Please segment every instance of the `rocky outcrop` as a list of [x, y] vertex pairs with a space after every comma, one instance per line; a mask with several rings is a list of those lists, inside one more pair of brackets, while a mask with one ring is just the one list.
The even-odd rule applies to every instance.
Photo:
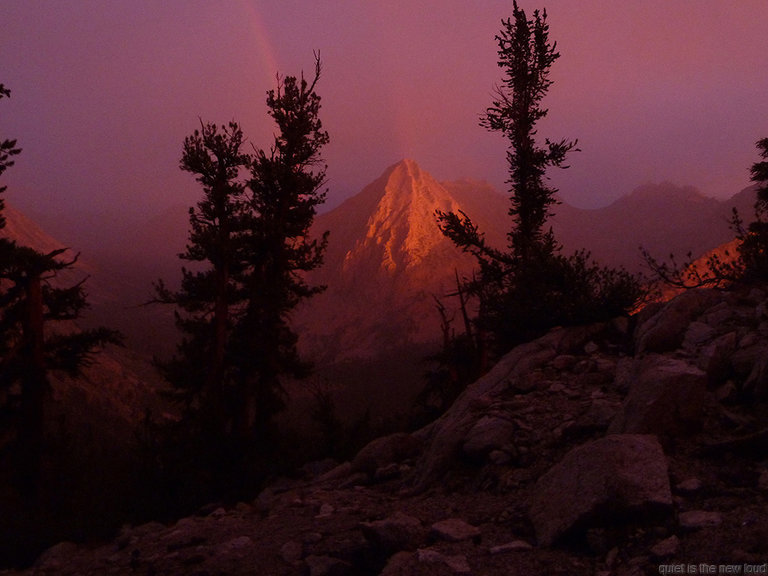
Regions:
[[157, 523], [125, 528], [115, 542], [90, 548], [65, 542], [49, 550], [27, 575], [259, 573], [284, 575], [359, 574], [407, 575], [434, 574], [572, 574], [577, 576], [658, 573], [659, 565], [683, 565], [689, 562], [761, 564], [768, 555], [768, 531], [765, 527], [768, 462], [765, 386], [768, 341], [768, 296], [762, 288], [741, 288], [729, 291], [697, 291], [650, 310], [634, 319], [578, 328], [559, 329], [509, 352], [490, 372], [469, 387], [442, 417], [417, 432], [388, 435], [371, 442], [352, 459], [329, 470], [328, 462], [305, 467], [305, 477], [272, 484], [256, 500], [199, 514], [168, 525]]
[[[601, 324], [574, 329], [557, 329], [534, 341], [517, 347], [505, 356], [484, 376], [467, 388], [440, 419], [415, 434], [425, 442], [425, 455], [419, 461], [413, 481], [416, 492], [424, 489], [449, 467], [463, 452], [471, 457], [479, 457], [497, 450], [515, 451], [515, 444], [527, 443], [534, 428], [523, 420], [520, 408], [528, 408], [534, 403], [520, 400], [521, 396], [538, 393], [555, 394], [565, 391], [565, 386], [548, 377], [547, 372], [558, 357], [571, 356], [575, 353], [585, 354], [584, 346], [597, 340], [604, 340], [610, 335], [615, 336], [620, 330], [615, 324]], [[599, 367], [596, 363], [579, 364], [577, 360], [572, 368], [581, 373], [580, 386], [591, 378], [597, 381], [611, 381], [613, 364], [608, 362]], [[572, 395], [579, 396], [580, 392], [572, 390]]]

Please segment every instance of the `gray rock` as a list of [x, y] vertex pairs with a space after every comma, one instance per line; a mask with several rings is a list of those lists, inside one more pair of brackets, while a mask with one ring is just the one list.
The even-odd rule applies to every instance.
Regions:
[[515, 388], [515, 383], [522, 380], [555, 357], [559, 353], [568, 353], [564, 341], [573, 339], [583, 345], [585, 329], [580, 332], [578, 338], [565, 329], [557, 329], [537, 340], [516, 347], [501, 359], [489, 372], [466, 388], [453, 404], [449, 410], [436, 421], [414, 434], [425, 441], [426, 450], [414, 471], [412, 492], [420, 492], [427, 489], [433, 482], [451, 466], [466, 441], [468, 433], [482, 417], [486, 415], [488, 408], [494, 401], [501, 400], [510, 388]]
[[294, 541], [287, 541], [280, 549], [280, 556], [285, 562], [292, 565], [297, 563], [302, 559], [303, 553], [303, 547], [302, 543]]
[[715, 386], [729, 376], [731, 368], [730, 357], [736, 348], [737, 340], [737, 336], [736, 332], [730, 332], [720, 336], [700, 349], [696, 361], [696, 365], [706, 373], [709, 381], [710, 385]]
[[552, 365], [555, 370], [562, 371], [571, 370], [575, 366], [578, 361], [578, 357], [574, 355], [568, 354], [564, 354], [555, 357], [552, 361]]
[[335, 510], [331, 504], [327, 503], [322, 503], [315, 518], [318, 519], [322, 519], [331, 517]]
[[721, 325], [733, 317], [733, 310], [728, 302], [722, 302], [707, 310], [702, 316], [702, 320], [711, 326], [716, 327]]
[[357, 472], [364, 472], [373, 476], [377, 470], [393, 463], [398, 463], [418, 455], [421, 451], [421, 442], [411, 434], [405, 433], [397, 433], [382, 437], [374, 440], [361, 449], [352, 461], [352, 471]]
[[599, 345], [593, 341], [589, 341], [591, 342], [586, 343], [584, 347], [584, 352], [587, 354], [593, 354], [599, 351]]
[[364, 486], [370, 483], [370, 479], [369, 475], [364, 472], [358, 472], [350, 475], [339, 482], [338, 487], [342, 489], [347, 488], [358, 486]]
[[697, 492], [702, 489], [703, 484], [701, 480], [697, 478], [693, 477], [683, 481], [676, 485], [676, 491], [688, 494], [692, 494]]
[[67, 565], [72, 554], [77, 551], [78, 547], [75, 543], [65, 541], [57, 544], [49, 548], [39, 557], [35, 563], [35, 568], [39, 570], [50, 571], [58, 569]]
[[657, 560], [668, 558], [676, 555], [680, 546], [679, 538], [675, 535], [673, 535], [661, 541], [654, 545], [650, 550], [651, 556]]
[[682, 347], [687, 350], [694, 350], [711, 340], [716, 336], [716, 330], [704, 322], [695, 321], [690, 323], [684, 335]]
[[491, 416], [482, 416], [469, 431], [464, 442], [462, 449], [464, 454], [474, 459], [484, 459], [491, 451], [499, 449], [510, 443], [514, 437], [515, 429], [515, 424], [506, 418]]
[[768, 469], [763, 469], [760, 473], [758, 480], [758, 487], [761, 491], [768, 492]]
[[513, 459], [516, 452], [512, 447], [508, 447], [503, 450], [500, 449], [491, 451], [488, 456], [489, 461], [498, 466], [509, 464]]
[[696, 530], [708, 527], [712, 527], [719, 526], [722, 522], [722, 517], [718, 512], [714, 512], [699, 510], [694, 510], [681, 513], [679, 516], [679, 523], [682, 528], [689, 530]]
[[524, 550], [528, 550], [533, 548], [533, 546], [527, 542], [522, 540], [517, 540], [503, 544], [491, 547], [489, 551], [491, 555], [503, 554], [505, 553]]
[[376, 470], [373, 477], [376, 482], [381, 482], [399, 477], [400, 475], [400, 466], [397, 462], [393, 462]]
[[764, 348], [765, 354], [756, 360], [750, 373], [743, 385], [743, 389], [746, 393], [750, 394], [753, 399], [762, 400], [768, 398], [768, 347]]
[[533, 490], [530, 514], [539, 544], [549, 546], [570, 531], [602, 524], [606, 519], [601, 517], [608, 509], [613, 514], [638, 512], [649, 518], [668, 514], [673, 503], [669, 483], [667, 461], [656, 437], [645, 435], [612, 435], [573, 449], [557, 464], [538, 480]]
[[216, 549], [215, 553], [217, 556], [226, 555], [232, 555], [237, 556], [246, 553], [249, 549], [253, 547], [253, 542], [251, 538], [247, 536], [240, 536], [231, 539], [219, 545]]
[[667, 303], [657, 312], [639, 325], [636, 331], [636, 350], [638, 354], [653, 352], [666, 352], [674, 350], [680, 347], [690, 323], [701, 313], [717, 304], [722, 300], [723, 296], [714, 290], [704, 289], [687, 290]]
[[414, 573], [412, 566], [417, 563], [416, 555], [412, 552], [401, 551], [391, 556], [388, 561], [385, 567], [378, 576], [403, 576]]
[[344, 462], [318, 477], [318, 482], [334, 481], [349, 477], [353, 472], [351, 462]]
[[463, 520], [458, 518], [450, 518], [434, 523], [431, 527], [430, 534], [436, 538], [451, 542], [457, 542], [471, 539], [479, 537], [481, 533], [480, 529], [467, 523]]
[[422, 543], [426, 536], [426, 531], [419, 519], [400, 512], [396, 513], [382, 520], [361, 523], [360, 527], [366, 539], [378, 549], [388, 553], [405, 550], [414, 550]]
[[431, 548], [417, 550], [417, 558], [420, 563], [433, 564], [442, 564], [446, 566], [455, 574], [471, 574], [471, 569], [464, 555], [457, 555], [447, 556]]
[[623, 405], [623, 409], [617, 416], [608, 429], [608, 433], [653, 434], [661, 436], [671, 436], [689, 434], [700, 429], [705, 408], [710, 399], [707, 389], [707, 375], [699, 369], [683, 361], [660, 355], [651, 355], [636, 361], [639, 365], [637, 376]]
[[352, 574], [352, 566], [348, 563], [340, 559], [329, 556], [323, 556], [311, 555], [304, 559], [309, 572], [309, 576], [344, 576]]
[[768, 356], [768, 345], [763, 342], [758, 342], [748, 347], [740, 348], [732, 353], [730, 360], [735, 375], [742, 378], [748, 378], [751, 374], [758, 362]]

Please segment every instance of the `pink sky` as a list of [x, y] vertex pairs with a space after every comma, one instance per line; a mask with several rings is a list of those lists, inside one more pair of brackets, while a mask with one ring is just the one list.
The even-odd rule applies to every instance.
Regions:
[[[5, 178], [10, 201], [28, 211], [82, 216], [85, 222], [99, 212], [125, 211], [130, 215], [151, 215], [170, 205], [196, 203], [200, 191], [193, 179], [178, 169], [182, 141], [197, 125], [198, 117], [219, 123], [238, 119], [255, 145], [268, 147], [272, 130], [263, 99], [277, 72], [292, 74], [311, 69], [313, 48], [321, 51], [325, 71], [318, 90], [323, 98], [322, 118], [332, 138], [325, 152], [333, 202], [357, 192], [403, 156], [414, 159], [438, 179], [485, 178], [501, 189], [506, 176], [504, 141], [478, 127], [477, 119], [491, 100], [492, 87], [500, 78], [493, 37], [502, 18], [510, 15], [512, 2], [441, 0], [319, 1], [311, 0], [169, 0], [110, 2], [99, 0], [5, 0], [0, 25], [0, 81], [12, 90], [12, 99], [0, 102], [0, 137], [16, 137], [24, 151]], [[600, 206], [644, 183], [664, 181], [693, 185], [709, 196], [728, 197], [749, 184], [748, 166], [757, 159], [754, 141], [768, 135], [768, 52], [765, 48], [768, 1], [650, 0], [638, 2], [551, 0], [544, 3], [522, 0], [523, 9], [545, 7], [562, 56], [553, 70], [554, 85], [545, 101], [551, 113], [538, 132], [543, 138], [578, 138], [582, 152], [571, 156], [571, 169], [552, 175], [564, 198], [576, 206]]]

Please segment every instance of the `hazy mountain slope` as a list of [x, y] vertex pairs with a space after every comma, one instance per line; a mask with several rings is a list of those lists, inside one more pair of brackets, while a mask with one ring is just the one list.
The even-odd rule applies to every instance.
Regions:
[[[375, 355], [382, 349], [439, 339], [439, 319], [432, 295], [442, 296], [455, 288], [454, 269], [469, 275], [474, 267], [473, 259], [460, 253], [441, 235], [435, 222], [434, 209], [466, 211], [493, 246], [505, 247], [510, 223], [508, 198], [485, 182], [470, 180], [439, 182], [409, 159], [392, 166], [357, 195], [316, 218], [314, 234], [332, 231], [324, 266], [312, 274], [312, 281], [328, 285], [327, 293], [313, 299], [295, 315], [297, 329], [303, 336], [303, 344], [320, 359]], [[666, 184], [645, 185], [603, 209], [580, 209], [564, 203], [556, 206], [552, 226], [566, 253], [586, 247], [599, 262], [636, 271], [646, 270], [639, 249], [644, 246], [658, 259], [674, 253], [680, 261], [690, 251], [695, 257], [733, 238], [729, 225], [733, 205], [747, 222], [753, 217], [754, 187], [746, 189], [725, 202], [702, 196], [696, 189]], [[87, 289], [94, 308], [89, 314], [93, 321], [117, 327], [127, 332], [133, 344], [149, 353], [169, 353], [176, 339], [171, 306], [139, 306], [152, 296], [152, 281], [162, 277], [173, 286], [179, 280], [182, 263], [177, 256], [186, 244], [188, 229], [187, 207], [175, 206], [128, 230], [120, 227], [103, 245], [83, 247], [89, 265]], [[43, 250], [59, 247], [28, 219], [10, 218], [9, 228]], [[456, 309], [455, 298], [443, 298], [446, 305]]]
[[[435, 311], [433, 295], [447, 295], [455, 286], [454, 271], [469, 275], [475, 266], [473, 259], [461, 253], [442, 236], [435, 222], [435, 209], [466, 212], [493, 246], [504, 247], [511, 222], [507, 198], [482, 181], [438, 182], [411, 160], [405, 160], [389, 168], [359, 194], [316, 219], [316, 235], [330, 229], [331, 235], [325, 266], [310, 278], [329, 287], [326, 293], [312, 300], [297, 316], [297, 325], [307, 348], [324, 360], [375, 355], [380, 351], [409, 343], [436, 341], [439, 337], [439, 317]], [[551, 224], [566, 253], [587, 248], [596, 260], [609, 266], [623, 266], [634, 272], [647, 270], [640, 251], [641, 246], [661, 260], [673, 253], [682, 261], [690, 251], [695, 257], [728, 241], [735, 235], [728, 225], [734, 205], [746, 220], [750, 220], [754, 189], [746, 189], [727, 202], [705, 197], [695, 189], [666, 183], [642, 186], [607, 207], [592, 210], [580, 209], [564, 203], [557, 206]], [[450, 308], [456, 308], [455, 298], [443, 298]]]
[[754, 189], [749, 188], [725, 202], [703, 196], [695, 188], [663, 183], [642, 186], [608, 206], [600, 209], [584, 210], [564, 204], [557, 206], [552, 223], [557, 236], [567, 251], [583, 248], [589, 249], [596, 260], [611, 266], [624, 266], [633, 272], [646, 270], [640, 250], [641, 245], [659, 260], [674, 254], [678, 260], [684, 260], [689, 251], [695, 257], [732, 239], [735, 235], [729, 227], [732, 206], [737, 206], [743, 218], [752, 219], [751, 205], [754, 201]]

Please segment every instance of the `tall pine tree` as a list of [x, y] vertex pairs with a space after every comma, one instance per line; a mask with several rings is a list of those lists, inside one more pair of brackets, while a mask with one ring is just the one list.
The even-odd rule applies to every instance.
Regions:
[[233, 347], [239, 405], [238, 426], [241, 434], [264, 431], [272, 415], [283, 407], [284, 395], [281, 375], [301, 377], [308, 373], [309, 366], [300, 359], [297, 350], [297, 337], [290, 325], [290, 315], [299, 302], [322, 291], [323, 287], [307, 285], [303, 275], [321, 265], [327, 242], [327, 231], [319, 240], [309, 235], [318, 206], [325, 201], [326, 166], [322, 162], [319, 151], [330, 140], [319, 117], [321, 99], [315, 90], [321, 73], [321, 61], [316, 54], [314, 74], [310, 82], [304, 76], [279, 78], [277, 88], [268, 92], [267, 107], [279, 130], [269, 151], [258, 149], [253, 160], [248, 188], [247, 247], [248, 276], [245, 280], [246, 307], [235, 329]]
[[438, 223], [443, 233], [458, 246], [476, 257], [480, 267], [479, 276], [466, 287], [480, 298], [480, 306], [477, 324], [482, 331], [491, 334], [498, 353], [515, 344], [533, 338], [552, 326], [590, 321], [624, 312], [640, 296], [639, 282], [624, 271], [601, 268], [593, 263], [586, 252], [578, 252], [570, 257], [564, 257], [551, 229], [545, 227], [551, 216], [557, 190], [546, 183], [547, 169], [563, 166], [568, 152], [575, 149], [576, 141], [545, 141], [543, 146], [536, 142], [536, 124], [549, 112], [540, 104], [551, 86], [550, 69], [559, 56], [555, 43], [550, 42], [546, 12], [534, 11], [531, 20], [514, 1], [512, 17], [502, 21], [502, 30], [496, 37], [498, 47], [498, 66], [504, 70], [503, 83], [497, 87], [495, 99], [482, 118], [481, 125], [491, 131], [501, 132], [508, 141], [507, 160], [509, 171], [510, 216], [513, 224], [509, 233], [507, 251], [488, 246], [482, 233], [465, 213], [437, 212]]
[[322, 69], [317, 56], [311, 83], [302, 76], [279, 78], [277, 88], [268, 92], [266, 104], [279, 129], [269, 150], [257, 149], [250, 155], [242, 151], [244, 136], [236, 122], [220, 129], [208, 124], [185, 140], [181, 168], [194, 174], [205, 190], [203, 199], [190, 212], [191, 231], [187, 250], [180, 258], [198, 263], [194, 270], [184, 269], [181, 288], [172, 292], [160, 281], [157, 285], [157, 300], [177, 304], [177, 324], [184, 335], [175, 357], [164, 366], [167, 378], [194, 411], [193, 421], [216, 433], [221, 442], [240, 446], [257, 438], [268, 428], [272, 416], [283, 407], [282, 375], [303, 376], [309, 367], [297, 355], [297, 337], [290, 325], [290, 314], [298, 303], [322, 290], [306, 283], [302, 275], [320, 265], [327, 241], [327, 234], [318, 239], [309, 237], [317, 206], [324, 201], [325, 166], [320, 162], [320, 150], [329, 140], [319, 118], [320, 97], [315, 90]]
[[197, 416], [192, 420], [203, 426], [205, 433], [221, 436], [231, 429], [227, 406], [232, 400], [228, 351], [233, 321], [232, 310], [243, 302], [242, 275], [245, 265], [242, 261], [244, 215], [247, 210], [244, 197], [244, 171], [250, 166], [251, 158], [243, 151], [244, 137], [238, 123], [231, 122], [219, 129], [215, 124], [205, 124], [185, 139], [180, 168], [194, 175], [203, 188], [203, 199], [189, 211], [190, 225], [189, 244], [180, 258], [194, 264], [192, 269], [182, 268], [182, 281], [179, 291], [170, 291], [161, 280], [156, 285], [158, 300], [177, 305], [176, 322], [183, 334], [176, 356], [162, 366], [166, 377], [174, 387], [177, 396], [185, 400], [188, 408]]

